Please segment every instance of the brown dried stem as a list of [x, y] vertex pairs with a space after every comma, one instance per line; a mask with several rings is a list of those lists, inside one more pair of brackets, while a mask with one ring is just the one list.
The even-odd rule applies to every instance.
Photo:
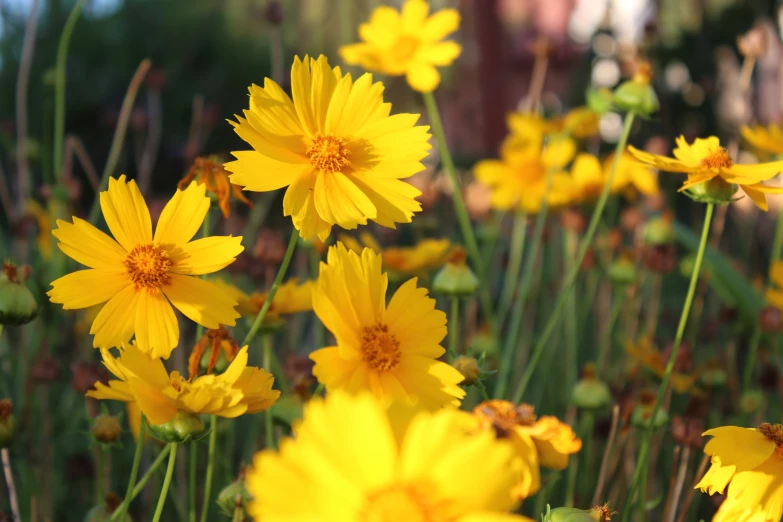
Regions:
[[703, 476], [705, 472], [707, 465], [710, 461], [710, 456], [705, 454], [697, 470], [695, 477], [695, 481], [692, 488], [690, 488], [685, 498], [679, 517], [677, 518], [677, 522], [684, 522], [686, 518], [689, 508], [695, 494], [696, 486]]
[[17, 183], [17, 212], [20, 218], [24, 211], [26, 201], [30, 194], [29, 175], [29, 166], [27, 154], [27, 100], [29, 79], [34, 52], [37, 29], [38, 0], [33, 0], [31, 4], [24, 35], [19, 69], [16, 86], [16, 126], [17, 134], [16, 153], [18, 182]]
[[592, 505], [597, 505], [601, 504], [601, 500], [607, 477], [610, 457], [614, 448], [614, 444], [619, 425], [619, 416], [620, 408], [618, 404], [612, 407], [612, 417], [611, 426], [607, 443], [602, 459], [597, 484], [591, 504]]

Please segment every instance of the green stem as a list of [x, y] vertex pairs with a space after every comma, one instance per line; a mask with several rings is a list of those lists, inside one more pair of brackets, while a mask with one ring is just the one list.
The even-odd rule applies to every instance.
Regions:
[[104, 497], [104, 482], [105, 460], [104, 444], [100, 444], [98, 451], [98, 459], [96, 473], [96, 505], [102, 505]]
[[120, 512], [118, 516], [118, 520], [124, 521], [131, 502], [135, 483], [137, 476], [143, 449], [146, 432], [146, 420], [142, 414], [133, 460], [130, 477], [126, 491], [125, 498], [121, 507], [116, 510]]
[[[566, 360], [566, 389], [572, 389], [576, 384], [579, 372], [579, 367], [577, 325], [577, 305], [576, 286], [571, 291], [568, 299], [566, 303], [567, 312], [565, 318]], [[572, 229], [566, 229], [564, 235], [564, 258], [566, 270], [573, 269], [573, 260], [575, 255], [578, 242], [578, 238], [576, 232]]]
[[196, 482], [197, 460], [197, 445], [193, 443], [190, 444], [189, 465], [189, 493], [188, 497], [189, 501], [189, 511], [188, 518], [189, 522], [196, 522]]
[[526, 237], [527, 215], [525, 212], [516, 212], [514, 217], [510, 247], [509, 260], [503, 282], [503, 289], [498, 310], [498, 323], [502, 325], [510, 307], [519, 276], [524, 250]]
[[449, 345], [448, 352], [449, 350], [449, 357], [452, 361], [457, 358], [458, 350], [459, 328], [459, 298], [455, 296], [451, 296], [451, 306], [450, 315], [448, 323]]
[[324, 391], [325, 390], [325, 386], [323, 383], [319, 383], [315, 390], [313, 394], [313, 397], [321, 395]]
[[625, 299], [625, 292], [622, 288], [616, 290], [614, 294], [608, 323], [600, 344], [597, 365], [597, 374], [602, 377], [605, 371], [605, 367], [612, 345], [614, 328], [619, 318]]
[[139, 495], [150, 479], [160, 466], [171, 450], [171, 443], [160, 452], [151, 466], [134, 487], [132, 480], [129, 486], [133, 488], [129, 498], [126, 494], [126, 498], [120, 506], [115, 510], [108, 522], [113, 522], [118, 520], [122, 520], [127, 512], [131, 502]]
[[607, 202], [616, 170], [621, 156], [625, 148], [635, 116], [634, 111], [626, 114], [623, 131], [616, 147], [611, 169], [603, 188], [601, 195], [595, 207], [586, 233], [580, 244], [579, 250], [573, 266], [569, 272], [562, 288], [557, 298], [554, 309], [545, 326], [542, 334], [533, 350], [531, 359], [528, 363], [514, 395], [514, 403], [520, 402], [528, 384], [556, 326], [565, 303], [570, 294], [587, 251], [591, 244], [601, 219], [602, 214]]
[[707, 208], [699, 246], [688, 290], [676, 333], [672, 351], [652, 409], [649, 415], [650, 422], [644, 432], [636, 465], [634, 476], [626, 497], [625, 508], [623, 512], [622, 521], [626, 520], [632, 510], [629, 508], [639, 487], [642, 477], [646, 475], [648, 466], [648, 455], [653, 432], [653, 422], [660, 407], [669, 384], [684, 333], [697, 284], [708, 237], [714, 208], [714, 204], [709, 204]]
[[[267, 449], [276, 449], [276, 444], [274, 432], [273, 418], [271, 408], [268, 408], [264, 413], [265, 435], [265, 444]], [[262, 339], [263, 351], [263, 366], [267, 371], [271, 371], [272, 348], [271, 337], [270, 335], [263, 335]]]
[[171, 446], [166, 474], [164, 480], [157, 505], [152, 522], [159, 522], [160, 518], [162, 514], [171, 480], [173, 475], [177, 452], [177, 443], [171, 443]]
[[780, 260], [781, 256], [781, 251], [783, 248], [783, 212], [779, 212], [778, 217], [776, 222], [776, 226], [771, 256], [771, 263], [774, 263]]
[[202, 509], [200, 517], [200, 522], [206, 522], [210, 503], [211, 490], [213, 474], [217, 431], [217, 418], [214, 414], [210, 420], [210, 430], [208, 448], [208, 458], [205, 479], [204, 492], [204, 496], [202, 504]]
[[461, 190], [461, 186], [445, 135], [436, 100], [432, 93], [424, 93], [422, 94], [429, 117], [433, 133], [438, 144], [444, 169], [448, 175], [453, 185], [452, 195], [455, 210], [462, 234], [468, 250], [469, 255], [475, 266], [475, 270], [480, 280], [479, 296], [482, 308], [490, 327], [492, 335], [498, 337], [498, 325], [493, 311], [492, 300], [487, 282], [483, 259], [480, 253], [474, 232]]
[[[314, 328], [313, 339], [314, 344], [313, 349], [319, 349], [325, 346], [325, 336], [326, 334], [324, 324], [315, 316], [313, 328]], [[309, 257], [311, 278], [317, 280], [320, 268], [321, 256], [314, 246], [311, 245]]]
[[583, 499], [589, 497], [590, 490], [595, 476], [592, 469], [592, 451], [595, 417], [592, 411], [586, 410], [582, 412], [581, 429], [582, 446], [583, 450], [581, 455], [582, 467], [580, 491]]
[[746, 392], [750, 390], [760, 344], [762, 333], [760, 328], [757, 324], [753, 330], [752, 336], [749, 345], [748, 355], [743, 373], [742, 386], [742, 391]]
[[299, 235], [298, 230], [294, 228], [291, 235], [284, 258], [273, 283], [262, 307], [259, 311], [250, 330], [240, 346], [245, 346], [249, 344], [255, 336], [260, 328], [267, 313], [273, 301], [277, 291], [287, 270], [293, 255]]
[[74, 5], [67, 19], [58, 44], [55, 74], [55, 106], [54, 129], [53, 159], [54, 173], [57, 180], [61, 181], [64, 158], [65, 110], [66, 71], [68, 51], [71, 38], [85, 0], [78, 0]]

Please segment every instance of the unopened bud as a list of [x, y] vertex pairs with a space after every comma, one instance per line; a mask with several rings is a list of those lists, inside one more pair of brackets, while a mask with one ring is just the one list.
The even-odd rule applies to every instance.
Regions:
[[604, 114], [611, 109], [613, 102], [613, 94], [609, 89], [605, 88], [596, 89], [592, 88], [586, 92], [586, 104], [591, 110], [598, 114]]
[[148, 430], [151, 436], [158, 440], [165, 442], [182, 444], [199, 440], [208, 434], [206, 427], [200, 416], [195, 414], [178, 411], [172, 419], [164, 424], [156, 425], [148, 423]]
[[569, 507], [562, 507], [551, 510], [544, 518], [544, 522], [607, 522], [611, 513], [607, 506], [597, 506], [591, 509], [585, 510]]
[[614, 90], [613, 97], [614, 105], [621, 110], [635, 113], [647, 117], [658, 111], [660, 105], [656, 93], [650, 84], [652, 67], [646, 62], [642, 62], [637, 66], [637, 70], [632, 79], [623, 83]]
[[608, 275], [611, 281], [619, 285], [627, 285], [633, 283], [637, 278], [637, 271], [634, 263], [630, 255], [626, 253], [622, 255], [609, 266]]
[[92, 434], [98, 442], [105, 444], [109, 444], [118, 440], [122, 432], [122, 429], [120, 423], [116, 417], [109, 415], [102, 414], [95, 417], [91, 430]]
[[661, 407], [659, 407], [654, 417], [652, 417], [652, 412], [656, 398], [656, 393], [644, 391], [640, 394], [639, 403], [634, 409], [631, 415], [631, 424], [638, 429], [646, 429], [651, 426], [655, 429], [661, 428], [667, 424], [669, 420], [668, 413]]
[[229, 516], [234, 515], [237, 508], [245, 511], [246, 505], [252, 498], [245, 486], [244, 477], [244, 472], [241, 472], [239, 478], [221, 490], [216, 501], [218, 505], [225, 514]]
[[31, 292], [23, 282], [30, 269], [25, 267], [20, 268], [9, 262], [4, 262], [0, 274], [0, 325], [18, 326], [32, 321], [38, 315], [38, 306]]
[[764, 394], [761, 390], [750, 390], [743, 393], [740, 399], [740, 408], [743, 413], [747, 415], [751, 415], [759, 412], [765, 406], [766, 400]]
[[596, 378], [594, 365], [590, 364], [584, 369], [582, 379], [579, 380], [572, 391], [571, 402], [579, 408], [588, 409], [599, 409], [611, 403], [612, 399], [610, 389], [606, 383]]
[[738, 190], [738, 186], [727, 182], [717, 175], [716, 177], [693, 186], [683, 192], [694, 201], [709, 204], [725, 204], [731, 202], [733, 197]]
[[660, 216], [653, 218], [646, 223], [644, 231], [644, 239], [647, 244], [652, 245], [667, 245], [675, 242], [675, 237], [673, 225], [673, 216], [669, 213], [665, 213]]
[[471, 295], [479, 288], [479, 280], [465, 262], [465, 251], [459, 248], [455, 248], [449, 260], [433, 279], [433, 289], [435, 292], [456, 297], [466, 297]]
[[468, 386], [475, 384], [479, 380], [480, 370], [477, 360], [474, 357], [460, 356], [453, 361], [453, 367], [459, 371], [463, 376], [464, 380], [461, 384]]

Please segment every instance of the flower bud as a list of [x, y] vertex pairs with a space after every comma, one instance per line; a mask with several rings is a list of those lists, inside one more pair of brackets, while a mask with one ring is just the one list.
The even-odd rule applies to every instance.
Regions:
[[13, 437], [14, 431], [14, 424], [13, 407], [12, 402], [8, 399], [0, 400], [0, 448], [5, 448], [9, 446]]
[[590, 88], [586, 94], [586, 104], [591, 110], [598, 114], [604, 114], [610, 110], [614, 101], [612, 92], [606, 88], [594, 89], [596, 88]]
[[[84, 522], [108, 522], [111, 520], [114, 513], [122, 503], [122, 499], [113, 493], [106, 494], [106, 496], [103, 504], [94, 507], [89, 511], [85, 517]], [[123, 522], [132, 522], [132, 518], [126, 513], [123, 518], [124, 518]], [[119, 521], [119, 518], [114, 519]]]
[[634, 262], [628, 254], [622, 255], [611, 264], [608, 269], [608, 275], [611, 281], [619, 285], [627, 285], [633, 283], [637, 278], [637, 271]]
[[614, 106], [623, 111], [630, 112], [634, 112], [642, 116], [648, 117], [659, 110], [660, 106], [656, 93], [649, 83], [646, 83], [635, 78], [629, 81], [623, 83], [614, 90], [613, 97]]
[[238, 508], [245, 512], [247, 502], [253, 498], [245, 487], [244, 472], [241, 472], [239, 478], [221, 490], [218, 495], [216, 502], [221, 509], [226, 515], [230, 516], [234, 515], [236, 509]]
[[686, 195], [695, 201], [710, 204], [725, 204], [730, 202], [738, 189], [738, 186], [727, 182], [720, 177], [716, 177], [693, 186], [684, 191]]
[[455, 248], [449, 260], [433, 279], [433, 289], [435, 292], [456, 297], [466, 297], [471, 295], [478, 289], [479, 281], [475, 274], [472, 272], [465, 262], [465, 251], [459, 248]]
[[544, 522], [605, 522], [610, 520], [611, 512], [607, 506], [597, 506], [591, 509], [585, 510], [574, 508], [564, 507], [556, 508], [548, 512], [544, 518]]
[[671, 214], [667, 212], [660, 216], [653, 218], [646, 223], [644, 230], [644, 242], [650, 245], [667, 245], [675, 242], [675, 236], [673, 226], [673, 218]]
[[156, 439], [165, 442], [171, 442], [182, 444], [199, 440], [207, 435], [209, 431], [199, 415], [194, 414], [182, 411], [178, 411], [172, 419], [164, 424], [156, 425], [148, 423], [147, 425], [150, 435]]
[[468, 386], [475, 384], [479, 380], [480, 370], [477, 360], [474, 357], [460, 356], [453, 361], [453, 367], [459, 371], [463, 376], [464, 380], [461, 384]]
[[751, 415], [761, 411], [761, 409], [765, 407], [766, 400], [764, 394], [761, 390], [750, 390], [743, 393], [740, 399], [740, 408], [742, 412], [747, 415]]
[[582, 379], [579, 380], [572, 391], [571, 402], [579, 408], [588, 409], [599, 409], [611, 403], [612, 399], [610, 389], [606, 383], [596, 378], [594, 365], [590, 364], [584, 368]]
[[632, 412], [630, 421], [633, 426], [639, 429], [647, 429], [651, 422], [653, 429], [657, 429], [667, 425], [669, 418], [668, 413], [661, 407], [658, 408], [654, 418], [651, 419], [652, 412], [657, 395], [653, 392], [644, 391], [640, 394], [639, 403]]
[[18, 326], [32, 321], [38, 315], [38, 306], [31, 292], [24, 283], [24, 268], [20, 270], [14, 265], [9, 262], [4, 262], [0, 274], [0, 325]]
[[91, 432], [97, 441], [104, 444], [109, 444], [118, 440], [122, 432], [122, 429], [120, 423], [116, 417], [109, 415], [102, 414], [95, 417], [92, 425]]

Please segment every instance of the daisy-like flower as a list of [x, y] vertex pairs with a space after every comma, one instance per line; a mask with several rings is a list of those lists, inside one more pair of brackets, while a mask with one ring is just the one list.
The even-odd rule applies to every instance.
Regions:
[[461, 46], [454, 41], [443, 41], [447, 36], [459, 29], [460, 15], [456, 9], [443, 9], [429, 16], [429, 3], [425, 0], [405, 0], [401, 12], [387, 6], [380, 6], [374, 10], [368, 23], [359, 25], [359, 36], [363, 42], [340, 47], [340, 54], [343, 60], [350, 65], [359, 65], [368, 70], [395, 76], [405, 75], [410, 86], [418, 92], [433, 92], [440, 84], [440, 74], [436, 67], [450, 65], [461, 54]]
[[720, 522], [779, 522], [783, 516], [783, 425], [765, 423], [754, 429], [731, 426], [720, 427], [706, 431], [704, 435], [713, 437], [705, 446], [704, 452], [711, 457], [711, 467], [696, 487], [711, 495], [717, 493], [723, 494], [727, 486], [726, 497], [713, 520]]
[[101, 349], [104, 364], [117, 379], [109, 381], [108, 386], [99, 382], [95, 382], [95, 389], [88, 392], [86, 396], [98, 399], [135, 402], [151, 424], [163, 424], [173, 419], [178, 412], [193, 414], [209, 414], [231, 418], [248, 413], [256, 413], [267, 409], [275, 403], [281, 392], [272, 389], [274, 377], [262, 369], [248, 366], [247, 347], [242, 348], [226, 371], [220, 375], [206, 375], [190, 380], [185, 379], [178, 371], [168, 374], [160, 358], [151, 358], [133, 344], [122, 347], [116, 359], [108, 349]]
[[100, 202], [104, 217], [114, 239], [82, 219], [74, 217], [72, 224], [58, 219], [56, 228], [52, 233], [59, 241], [58, 246], [65, 254], [90, 268], [71, 273], [54, 281], [48, 294], [53, 303], [63, 304], [64, 309], [81, 309], [105, 303], [93, 322], [90, 330], [95, 347], [110, 348], [127, 342], [135, 335], [139, 344], [153, 356], [167, 358], [180, 339], [178, 324], [172, 305], [190, 319], [207, 328], [217, 328], [220, 324], [233, 325], [239, 314], [233, 309], [238, 303], [212, 283], [193, 276], [215, 272], [230, 264], [242, 250], [241, 237], [217, 236], [190, 241], [201, 226], [210, 205], [205, 186], [193, 183], [184, 190], [179, 190], [163, 209], [153, 236], [150, 213], [134, 180], [126, 182], [124, 174], [117, 180], [110, 178], [108, 190], [100, 194]]
[[[581, 203], [594, 201], [599, 198], [612, 170], [613, 156], [608, 157], [602, 164], [598, 158], [588, 153], [579, 153], [575, 159], [571, 168], [573, 201]], [[628, 154], [624, 153], [620, 156], [610, 189], [611, 194], [622, 194], [630, 198], [634, 197], [639, 193], [650, 196], [658, 193], [659, 189], [656, 176], [651, 168], [637, 162]]]
[[315, 363], [313, 373], [328, 391], [343, 389], [353, 393], [369, 391], [388, 403], [397, 398], [432, 410], [447, 405], [458, 406], [465, 393], [458, 385], [464, 377], [452, 366], [436, 360], [446, 351], [439, 345], [446, 334], [446, 315], [435, 308], [435, 300], [428, 298], [426, 289], [416, 287], [417, 279], [413, 278], [402, 285], [386, 306], [387, 274], [381, 273], [382, 256], [366, 248], [360, 256], [339, 243], [328, 250], [327, 262], [320, 265], [320, 275], [313, 292], [313, 306], [316, 314], [336, 338], [337, 345], [316, 350], [309, 356]]
[[783, 188], [766, 186], [761, 183], [770, 179], [783, 170], [783, 161], [748, 165], [734, 164], [725, 148], [721, 147], [718, 137], [698, 138], [692, 144], [688, 144], [683, 136], [676, 139], [677, 146], [673, 152], [674, 158], [669, 158], [642, 151], [630, 146], [628, 150], [638, 161], [665, 171], [687, 174], [688, 178], [679, 190], [691, 189], [692, 193], [701, 189], [708, 190], [715, 194], [720, 194], [724, 201], [729, 199], [738, 185], [749, 198], [762, 210], [768, 210], [765, 194], [776, 194], [783, 193]]
[[778, 155], [783, 154], [783, 130], [778, 124], [770, 124], [767, 126], [756, 125], [752, 126], [743, 126], [741, 129], [741, 135], [750, 145], [759, 150], [768, 153]]
[[[312, 280], [301, 281], [297, 278], [292, 278], [280, 285], [267, 313], [265, 320], [269, 319], [280, 320], [285, 316], [312, 310], [312, 292], [314, 284]], [[254, 292], [249, 295], [236, 286], [223, 280], [216, 280], [216, 284], [238, 301], [239, 304], [237, 308], [241, 315], [255, 317], [266, 301], [269, 292]]]
[[324, 399], [314, 399], [308, 403], [295, 438], [282, 441], [279, 453], [267, 449], [255, 456], [252, 469], [246, 475], [246, 485], [253, 498], [248, 509], [254, 520], [268, 522], [307, 522], [317, 520], [349, 522], [381, 521], [496, 522], [532, 522], [526, 518], [508, 513], [517, 503], [510, 493], [524, 471], [509, 442], [496, 439], [491, 433], [470, 434], [461, 428], [461, 413], [450, 409], [401, 415], [387, 411], [377, 399], [365, 393], [355, 397], [338, 391]]
[[383, 102], [383, 84], [373, 83], [371, 74], [365, 74], [354, 82], [350, 74], [343, 75], [339, 67], [332, 69], [324, 55], [315, 60], [306, 56], [303, 62], [296, 57], [291, 72], [293, 102], [273, 80], [266, 79], [264, 87], [250, 86], [250, 108], [233, 125], [238, 135], [252, 146], [254, 150], [233, 152], [236, 160], [224, 165], [231, 173], [231, 182], [252, 191], [270, 191], [288, 187], [283, 201], [284, 215], [289, 216], [304, 239], [318, 238], [325, 240], [334, 224], [350, 230], [371, 220], [383, 226], [394, 228], [396, 223], [408, 223], [421, 206], [414, 198], [421, 194], [419, 190], [401, 180], [423, 170], [422, 160], [430, 150], [428, 126], [416, 126], [419, 114], [390, 115], [391, 105]]
[[230, 214], [230, 196], [237, 200], [253, 208], [253, 203], [246, 198], [240, 186], [230, 183], [228, 173], [216, 156], [196, 158], [190, 170], [178, 184], [179, 189], [184, 190], [194, 180], [200, 184], [205, 184], [209, 193], [214, 195], [224, 218], [228, 218]]
[[443, 238], [437, 239], [423, 239], [411, 247], [396, 247], [382, 248], [378, 242], [368, 233], [361, 233], [359, 240], [346, 235], [341, 235], [340, 240], [349, 249], [360, 255], [364, 247], [369, 248], [382, 255], [384, 268], [399, 274], [412, 275], [419, 275], [441, 267], [445, 264], [453, 247], [452, 243], [447, 239]]

